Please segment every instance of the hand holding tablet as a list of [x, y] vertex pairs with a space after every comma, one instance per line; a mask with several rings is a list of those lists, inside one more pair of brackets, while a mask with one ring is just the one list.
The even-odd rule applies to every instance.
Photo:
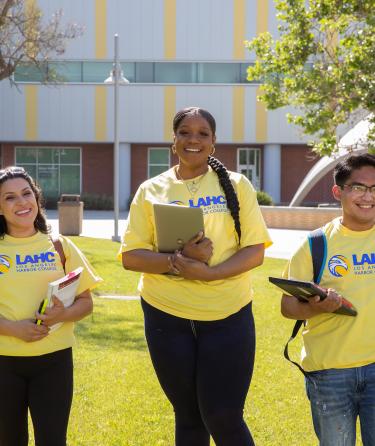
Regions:
[[[269, 277], [269, 281], [285, 291], [286, 293], [294, 296], [301, 301], [307, 302], [311, 298], [318, 295], [322, 301], [324, 299], [327, 297], [327, 293], [325, 289], [316, 284], [312, 282], [278, 278], [274, 277]], [[334, 313], [351, 316], [356, 316], [357, 312], [354, 306], [346, 299], [342, 297], [342, 305]]]
[[155, 220], [157, 244], [159, 252], [171, 253], [183, 248], [184, 244], [200, 232], [204, 233], [204, 222], [202, 208], [197, 208], [172, 204], [155, 204], [153, 206]]

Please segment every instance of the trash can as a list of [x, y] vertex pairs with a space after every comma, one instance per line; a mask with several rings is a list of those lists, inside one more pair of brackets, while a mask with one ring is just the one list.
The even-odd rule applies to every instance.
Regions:
[[62, 194], [58, 203], [58, 213], [59, 229], [59, 233], [63, 235], [79, 235], [82, 231], [83, 207], [83, 203], [80, 199], [80, 195], [66, 194]]

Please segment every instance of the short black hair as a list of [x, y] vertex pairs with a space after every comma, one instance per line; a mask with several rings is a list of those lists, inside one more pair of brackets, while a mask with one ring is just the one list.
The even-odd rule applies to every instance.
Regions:
[[[38, 231], [46, 234], [50, 232], [50, 228], [47, 224], [45, 213], [42, 203], [43, 203], [43, 199], [42, 192], [40, 188], [36, 183], [32, 177], [28, 174], [24, 168], [17, 166], [11, 166], [0, 170], [0, 186], [7, 181], [12, 179], [21, 178], [25, 180], [29, 185], [34, 194], [37, 204], [38, 208], [38, 212], [34, 222], [34, 228]], [[7, 226], [6, 221], [3, 215], [0, 215], [0, 238], [3, 238], [7, 231]]]
[[370, 166], [375, 168], [375, 155], [368, 153], [364, 154], [356, 155], [351, 155], [346, 158], [338, 163], [335, 167], [333, 173], [334, 183], [339, 186], [343, 186], [351, 175], [354, 170], [357, 170], [363, 167]]

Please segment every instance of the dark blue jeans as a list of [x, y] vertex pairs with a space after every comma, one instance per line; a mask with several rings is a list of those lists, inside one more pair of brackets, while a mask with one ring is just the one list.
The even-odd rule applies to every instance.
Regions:
[[173, 406], [175, 413], [175, 427], [176, 446], [209, 446], [210, 434], [218, 446], [253, 446], [254, 442], [243, 418], [243, 410], [253, 371], [255, 348], [255, 330], [251, 304], [247, 305], [238, 312], [222, 320], [212, 321], [194, 321], [172, 316], [151, 306], [142, 299], [145, 322], [145, 333], [153, 365], [162, 388]]

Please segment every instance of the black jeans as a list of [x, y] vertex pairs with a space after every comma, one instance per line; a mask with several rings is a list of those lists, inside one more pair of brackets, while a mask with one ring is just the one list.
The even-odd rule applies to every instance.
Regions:
[[0, 356], [0, 446], [28, 446], [28, 408], [32, 418], [36, 446], [65, 446], [68, 422], [72, 399], [73, 385], [73, 372], [72, 349], [68, 348], [60, 351], [40, 356], [22, 357]]
[[144, 312], [146, 337], [152, 361], [160, 383], [166, 395], [174, 407], [176, 428], [176, 446], [209, 446], [209, 438], [211, 434], [217, 446], [253, 446], [254, 442], [243, 418], [243, 409], [253, 370], [255, 347], [255, 330], [251, 304], [247, 305], [238, 312], [222, 320], [212, 321], [193, 321], [173, 316], [154, 308], [142, 299], [142, 307]]

